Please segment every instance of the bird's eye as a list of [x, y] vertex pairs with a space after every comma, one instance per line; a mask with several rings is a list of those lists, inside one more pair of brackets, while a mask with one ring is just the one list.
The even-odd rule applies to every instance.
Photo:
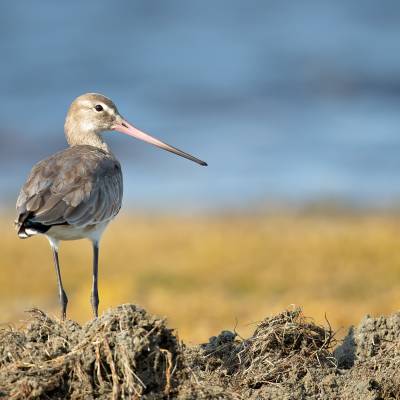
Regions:
[[99, 112], [103, 111], [103, 109], [102, 105], [96, 105], [95, 108], [95, 110]]

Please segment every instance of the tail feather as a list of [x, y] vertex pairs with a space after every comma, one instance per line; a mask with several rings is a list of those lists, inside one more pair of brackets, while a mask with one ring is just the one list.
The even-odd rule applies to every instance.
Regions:
[[39, 233], [45, 233], [51, 227], [37, 222], [32, 221], [33, 213], [23, 213], [18, 216], [18, 219], [15, 223], [19, 238], [24, 239], [28, 238], [35, 235]]

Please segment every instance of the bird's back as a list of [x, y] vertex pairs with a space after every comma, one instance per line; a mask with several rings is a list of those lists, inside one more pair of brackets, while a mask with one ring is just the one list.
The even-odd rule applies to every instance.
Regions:
[[87, 145], [80, 145], [71, 147], [55, 154], [35, 165], [21, 190], [16, 204], [18, 233], [20, 237], [30, 236], [29, 232], [46, 232], [52, 225], [71, 225], [75, 227], [85, 227], [107, 221], [115, 217], [121, 207], [123, 186], [121, 168], [119, 163], [112, 154], [95, 147]]

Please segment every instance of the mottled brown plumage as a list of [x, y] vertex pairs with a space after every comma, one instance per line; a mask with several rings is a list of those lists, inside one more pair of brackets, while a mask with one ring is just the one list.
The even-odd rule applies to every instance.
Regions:
[[21, 225], [28, 216], [31, 221], [40, 223], [49, 226], [61, 224], [66, 224], [81, 227], [97, 224], [101, 222], [108, 221], [115, 217], [120, 209], [122, 201], [122, 176], [120, 164], [112, 155], [99, 148], [87, 145], [78, 145], [57, 153], [35, 165], [21, 191], [17, 201], [17, 210], [19, 214], [19, 224]]
[[67, 297], [63, 288], [58, 258], [58, 246], [60, 240], [73, 240], [87, 238], [92, 241], [94, 253], [93, 266], [93, 282], [91, 299], [94, 317], [98, 314], [98, 297], [97, 280], [99, 240], [108, 223], [117, 215], [121, 207], [123, 190], [123, 184], [120, 164], [102, 138], [102, 132], [112, 130], [124, 133], [191, 160], [201, 165], [208, 164], [137, 129], [124, 120], [111, 100], [101, 94], [89, 93], [78, 97], [71, 104], [65, 122], [65, 136], [70, 147], [41, 161], [35, 165], [21, 190], [16, 204], [17, 212], [16, 224], [19, 237], [26, 238], [38, 234], [46, 234], [52, 247], [57, 277], [62, 318], [66, 318]]

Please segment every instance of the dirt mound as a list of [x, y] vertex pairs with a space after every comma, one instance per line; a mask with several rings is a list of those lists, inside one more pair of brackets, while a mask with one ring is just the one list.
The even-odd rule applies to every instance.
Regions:
[[326, 328], [317, 325], [304, 317], [299, 308], [267, 318], [258, 325], [252, 337], [240, 340], [235, 333], [224, 331], [219, 336], [210, 338], [209, 343], [193, 348], [185, 349], [185, 354], [192, 371], [191, 380], [204, 387], [211, 384], [224, 390], [225, 397], [219, 398], [240, 399], [363, 399], [367, 400], [400, 399], [400, 375], [398, 371], [400, 367], [400, 314], [376, 318], [366, 317], [357, 328], [352, 327], [343, 342], [333, 350], [335, 343], [329, 324]]
[[49, 317], [39, 310], [31, 310], [31, 322], [22, 330], [16, 331], [7, 329], [0, 332], [0, 391], [3, 396], [14, 399], [47, 398], [61, 399], [120, 398], [137, 398], [148, 395], [160, 398], [173, 394], [184, 374], [182, 366], [180, 345], [170, 329], [166, 327], [163, 320], [150, 315], [143, 310], [133, 305], [123, 305], [109, 311], [99, 318], [82, 327], [71, 321], [61, 323]]
[[325, 328], [304, 317], [299, 309], [289, 310], [263, 320], [249, 339], [240, 338], [235, 332], [224, 331], [201, 346], [187, 347], [179, 343], [172, 330], [167, 328], [164, 321], [133, 305], [123, 305], [109, 311], [82, 327], [73, 321], [60, 322], [37, 310], [32, 310], [30, 321], [20, 330], [6, 329], [0, 330], [0, 396], [9, 399], [157, 399], [199, 400], [280, 399], [400, 399], [400, 376], [397, 372], [400, 365], [400, 314], [378, 318], [366, 317], [357, 328], [351, 328], [343, 342], [334, 349], [335, 342], [329, 324]]
[[243, 340], [238, 338], [234, 333], [225, 331], [199, 348], [186, 349], [186, 355], [198, 380], [205, 384], [212, 382], [224, 388], [231, 398], [281, 399], [286, 398], [302, 398], [308, 395], [322, 394], [321, 383], [321, 376], [327, 375], [336, 368], [336, 361], [329, 350], [333, 343], [333, 335], [331, 330], [316, 325], [304, 317], [299, 309], [294, 309], [266, 319], [258, 325], [252, 337]]
[[340, 367], [348, 370], [337, 378], [337, 384], [340, 388], [341, 398], [346, 399], [362, 398], [367, 399], [400, 399], [400, 376], [398, 372], [400, 367], [400, 314], [397, 313], [387, 317], [382, 316], [375, 318], [366, 316], [357, 328], [350, 328], [349, 332], [342, 345], [334, 351]]

